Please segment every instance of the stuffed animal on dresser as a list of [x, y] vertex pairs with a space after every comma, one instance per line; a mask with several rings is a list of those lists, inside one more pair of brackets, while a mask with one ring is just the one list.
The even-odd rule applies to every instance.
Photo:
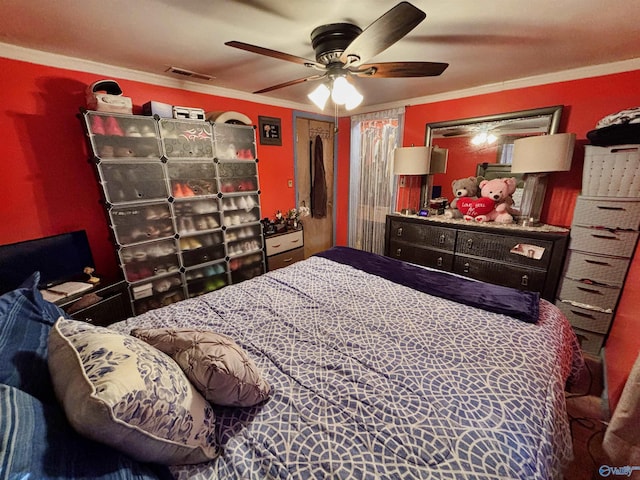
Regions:
[[483, 177], [470, 177], [457, 179], [452, 182], [452, 189], [454, 197], [444, 214], [446, 218], [453, 218], [458, 219], [463, 218], [463, 214], [458, 207], [458, 203], [461, 198], [468, 198], [474, 200], [478, 198], [479, 186], [479, 182], [483, 180]]
[[499, 178], [491, 180], [484, 180], [480, 182], [480, 198], [486, 198], [495, 202], [494, 208], [489, 212], [485, 214], [477, 215], [474, 219], [479, 222], [492, 222], [507, 224], [513, 223], [513, 215], [518, 212], [512, 208], [513, 204], [513, 200], [512, 196], [516, 189], [517, 183], [516, 178], [513, 177], [509, 178]]

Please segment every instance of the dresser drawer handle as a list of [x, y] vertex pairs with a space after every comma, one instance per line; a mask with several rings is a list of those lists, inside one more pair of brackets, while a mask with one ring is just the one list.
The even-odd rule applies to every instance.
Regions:
[[471, 249], [473, 245], [473, 240], [474, 239], [470, 238], [468, 239], [467, 240], [467, 248]]
[[465, 263], [464, 266], [464, 270], [463, 268], [464, 273], [469, 273], [470, 269], [470, 265], [469, 263]]
[[521, 278], [521, 285], [524, 286], [528, 286], [528, 275], [523, 275]]
[[400, 257], [402, 253], [402, 249], [400, 248], [399, 247], [396, 251], [396, 256], [399, 257]]
[[596, 265], [605, 266], [610, 266], [610, 264], [606, 262], [599, 261], [586, 259], [585, 258], [585, 262], [588, 263]]
[[577, 289], [588, 293], [602, 295], [602, 292], [598, 291], [600, 290], [591, 289], [583, 287], [578, 286]]
[[625, 211], [626, 210], [622, 207], [604, 206], [602, 206], [598, 205], [597, 207], [598, 209], [609, 210], [621, 211]]
[[438, 267], [442, 267], [443, 263], [443, 259], [442, 257], [438, 257], [437, 261], [436, 263]]
[[591, 234], [592, 237], [600, 239], [611, 240], [618, 240], [618, 237], [612, 236], [614, 237], [610, 236], [595, 234]]
[[446, 238], [445, 234], [441, 234], [439, 237], [439, 242], [440, 244], [444, 244], [446, 239]]
[[272, 246], [274, 247], [272, 248], [278, 248], [282, 246], [282, 244], [277, 244]]
[[286, 258], [282, 260], [284, 264], [285, 263], [288, 263], [292, 261], [293, 259], [293, 257], [288, 257], [290, 258]]
[[290, 243], [295, 243], [299, 242], [300, 239], [295, 239], [290, 241], [292, 242]]
[[397, 229], [396, 235], [399, 237], [401, 237], [403, 232], [403, 228], [401, 227]]
[[592, 315], [584, 313], [579, 311], [571, 310], [571, 312], [577, 316], [586, 318], [595, 319]]

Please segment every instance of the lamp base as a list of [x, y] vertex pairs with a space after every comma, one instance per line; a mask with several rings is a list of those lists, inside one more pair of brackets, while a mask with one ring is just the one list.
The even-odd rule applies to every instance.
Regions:
[[547, 173], [530, 173], [525, 175], [525, 181], [523, 193], [520, 206], [520, 210], [521, 214], [517, 222], [523, 226], [538, 226], [542, 224], [540, 221], [541, 213], [544, 202], [547, 184]]

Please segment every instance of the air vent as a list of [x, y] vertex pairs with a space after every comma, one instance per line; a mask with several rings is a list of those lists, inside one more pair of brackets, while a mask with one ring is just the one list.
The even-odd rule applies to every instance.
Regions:
[[209, 81], [216, 77], [205, 74], [195, 72], [181, 68], [172, 66], [165, 71], [175, 74], [196, 79]]

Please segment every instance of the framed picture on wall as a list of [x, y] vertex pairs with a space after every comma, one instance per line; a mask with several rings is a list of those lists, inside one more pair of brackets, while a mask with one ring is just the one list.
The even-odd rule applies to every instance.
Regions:
[[260, 144], [269, 145], [282, 145], [281, 126], [281, 121], [279, 118], [259, 116], [258, 118], [259, 122], [259, 132]]

